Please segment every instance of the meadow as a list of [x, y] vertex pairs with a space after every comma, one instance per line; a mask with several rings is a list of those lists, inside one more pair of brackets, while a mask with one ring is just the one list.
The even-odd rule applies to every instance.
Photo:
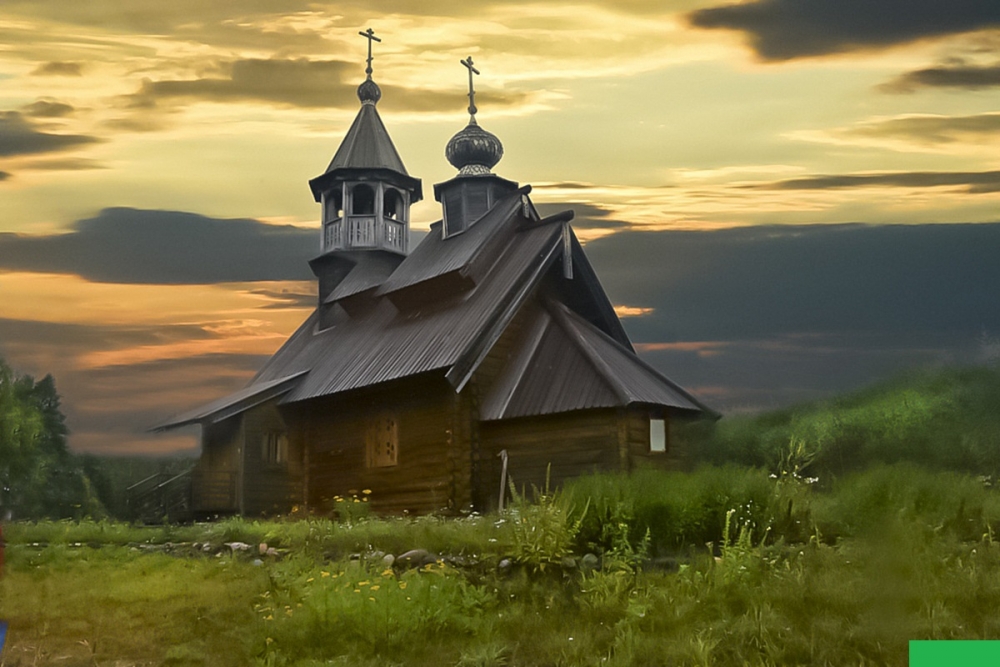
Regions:
[[[976, 370], [907, 378], [832, 402], [723, 423], [701, 438], [702, 464], [690, 473], [641, 470], [629, 475], [597, 475], [517, 501], [503, 515], [374, 519], [349, 498], [335, 515], [262, 520], [230, 519], [208, 524], [143, 526], [107, 520], [17, 522], [5, 525], [7, 563], [0, 585], [0, 617], [10, 624], [2, 665], [450, 665], [458, 666], [849, 665], [906, 665], [908, 639], [1000, 639], [1000, 493], [993, 486], [992, 452], [1000, 443], [988, 394], [1000, 387], [996, 372]], [[422, 548], [409, 564], [387, 557]]]

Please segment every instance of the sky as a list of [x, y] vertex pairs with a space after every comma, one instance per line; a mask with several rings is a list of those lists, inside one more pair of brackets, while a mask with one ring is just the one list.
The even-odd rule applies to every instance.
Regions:
[[[363, 80], [367, 41], [357, 33], [370, 27], [384, 41], [374, 44], [374, 77], [384, 93], [377, 107], [410, 174], [422, 179], [425, 193], [454, 175], [443, 146], [467, 121], [467, 72], [458, 61], [475, 58], [478, 122], [502, 139], [506, 153], [494, 172], [532, 187], [532, 199], [545, 212], [575, 209], [574, 227], [641, 356], [725, 415], [752, 412], [822, 398], [910, 369], [998, 362], [1000, 349], [1000, 4], [993, 0], [679, 0], [340, 2], [293, 0], [206, 2], [198, 0], [5, 0], [0, 8], [0, 355], [19, 372], [55, 376], [76, 451], [106, 454], [157, 454], [197, 450], [197, 429], [153, 435], [148, 427], [241, 387], [311, 311], [316, 289], [306, 261], [319, 253], [319, 212], [306, 182], [323, 172], [359, 108], [355, 88]], [[415, 239], [442, 215], [430, 195], [411, 210]]]

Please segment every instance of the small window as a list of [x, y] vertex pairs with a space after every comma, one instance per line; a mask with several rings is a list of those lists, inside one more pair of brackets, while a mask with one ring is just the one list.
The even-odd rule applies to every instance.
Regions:
[[398, 425], [396, 419], [391, 416], [382, 415], [375, 419], [370, 428], [367, 444], [367, 459], [368, 467], [388, 467], [397, 465], [398, 457]]
[[283, 464], [287, 462], [288, 452], [288, 445], [287, 436], [281, 432], [268, 432], [263, 436], [262, 457], [266, 463], [275, 464]]
[[650, 432], [649, 447], [650, 452], [657, 453], [661, 453], [666, 452], [667, 447], [665, 423], [665, 419], [650, 418], [649, 425]]
[[369, 215], [374, 214], [375, 210], [375, 192], [372, 187], [365, 184], [359, 184], [353, 188], [352, 195], [352, 214]]

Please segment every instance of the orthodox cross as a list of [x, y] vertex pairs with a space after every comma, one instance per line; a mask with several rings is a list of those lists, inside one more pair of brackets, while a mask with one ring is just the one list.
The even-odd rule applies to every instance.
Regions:
[[363, 32], [359, 32], [359, 34], [368, 40], [368, 47], [367, 66], [365, 71], [368, 78], [370, 79], [373, 71], [372, 66], [372, 41], [381, 42], [382, 40], [374, 35], [373, 29], [369, 28]]
[[475, 93], [473, 79], [473, 74], [480, 74], [479, 70], [474, 67], [473, 59], [470, 55], [466, 60], [460, 60], [461, 64], [469, 70], [469, 91], [468, 96], [470, 100], [470, 104], [468, 108], [470, 115], [474, 116], [477, 112], [474, 100]]

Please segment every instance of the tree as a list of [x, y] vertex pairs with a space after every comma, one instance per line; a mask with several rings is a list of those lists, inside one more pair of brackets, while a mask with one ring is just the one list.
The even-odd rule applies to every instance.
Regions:
[[16, 513], [20, 517], [42, 518], [65, 518], [100, 513], [100, 504], [94, 499], [88, 480], [75, 456], [68, 449], [66, 439], [68, 432], [53, 378], [50, 374], [37, 383], [30, 375], [18, 375], [0, 358], [0, 516]]

